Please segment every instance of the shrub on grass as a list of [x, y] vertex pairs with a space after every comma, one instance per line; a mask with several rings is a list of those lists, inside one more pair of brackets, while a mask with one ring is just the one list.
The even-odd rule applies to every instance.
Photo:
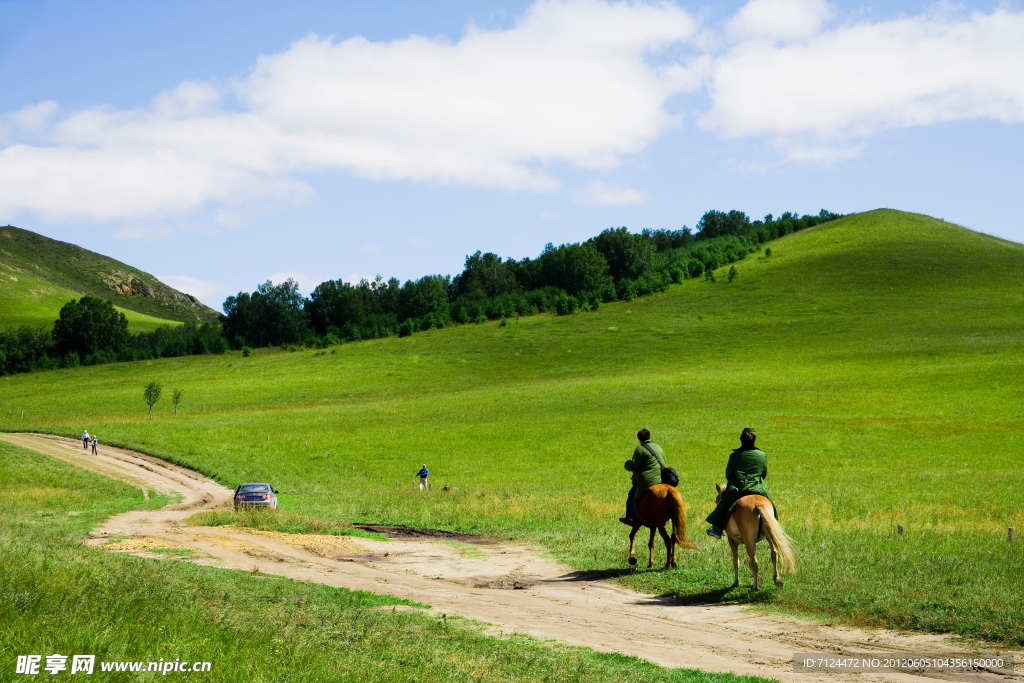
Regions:
[[625, 301], [631, 301], [636, 298], [638, 291], [638, 285], [635, 280], [625, 279], [619, 282], [616, 288], [618, 299]]
[[569, 315], [575, 313], [579, 306], [579, 300], [575, 297], [564, 293], [555, 301], [555, 310], [558, 315]]

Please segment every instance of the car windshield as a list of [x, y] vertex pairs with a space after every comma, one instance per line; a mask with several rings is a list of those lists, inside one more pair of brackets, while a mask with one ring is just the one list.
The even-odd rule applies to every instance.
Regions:
[[247, 484], [241, 486], [239, 490], [240, 493], [265, 492], [270, 492], [270, 487], [266, 484]]

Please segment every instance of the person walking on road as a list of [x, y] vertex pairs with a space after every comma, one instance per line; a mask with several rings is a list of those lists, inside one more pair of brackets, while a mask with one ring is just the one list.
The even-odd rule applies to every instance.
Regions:
[[427, 482], [429, 471], [426, 464], [423, 464], [421, 470], [416, 474], [419, 478], [419, 487], [420, 491], [425, 490], [428, 486]]
[[98, 441], [97, 437], [93, 434], [91, 441], [91, 451], [92, 455], [98, 455]]
[[90, 437], [86, 429], [83, 433], [81, 438], [83, 445], [83, 449], [88, 449]]

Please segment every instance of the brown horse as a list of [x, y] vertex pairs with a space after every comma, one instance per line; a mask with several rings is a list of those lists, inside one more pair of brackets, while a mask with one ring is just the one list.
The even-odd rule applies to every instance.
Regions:
[[[773, 505], [765, 496], [755, 495], [747, 495], [738, 500], [725, 528], [732, 553], [735, 579], [732, 588], [739, 586], [738, 544], [743, 543], [748, 555], [749, 565], [754, 577], [753, 591], [759, 590], [760, 581], [756, 556], [756, 544], [763, 538], [769, 542], [773, 567], [773, 579], [777, 588], [783, 588], [783, 582], [779, 579], [779, 574], [792, 574], [797, 570], [791, 539], [785, 532], [775, 518]], [[720, 500], [725, 487], [715, 484], [718, 491], [716, 503]]]
[[[634, 540], [638, 530], [642, 527], [650, 527], [649, 552], [649, 567], [653, 567], [653, 551], [656, 528], [666, 544], [666, 569], [676, 568], [675, 547], [679, 546], [695, 550], [701, 550], [686, 535], [686, 505], [675, 487], [660, 483], [650, 488], [637, 504], [635, 511], [635, 521], [630, 534], [629, 564], [634, 565], [638, 562], [635, 555]], [[672, 520], [673, 533], [670, 537], [666, 531], [666, 524]]]

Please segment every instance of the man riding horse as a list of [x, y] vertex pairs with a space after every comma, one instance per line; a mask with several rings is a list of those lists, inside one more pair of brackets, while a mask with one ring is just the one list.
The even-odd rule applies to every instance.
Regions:
[[649, 430], [645, 428], [638, 431], [637, 435], [640, 445], [635, 448], [632, 458], [625, 462], [624, 468], [632, 473], [632, 486], [627, 496], [626, 515], [618, 521], [630, 526], [634, 525], [636, 505], [643, 497], [651, 487], [662, 483], [661, 471], [663, 467], [667, 467], [663, 449], [658, 445], [652, 442]]
[[[721, 539], [723, 531], [727, 524], [733, 507], [740, 498], [754, 494], [763, 496], [772, 501], [764, 481], [767, 476], [767, 455], [755, 447], [756, 435], [752, 429], [746, 427], [741, 434], [741, 447], [731, 453], [726, 470], [728, 485], [723, 491], [715, 509], [705, 520], [712, 525], [705, 533], [716, 539]], [[771, 501], [777, 518], [777, 509]]]

